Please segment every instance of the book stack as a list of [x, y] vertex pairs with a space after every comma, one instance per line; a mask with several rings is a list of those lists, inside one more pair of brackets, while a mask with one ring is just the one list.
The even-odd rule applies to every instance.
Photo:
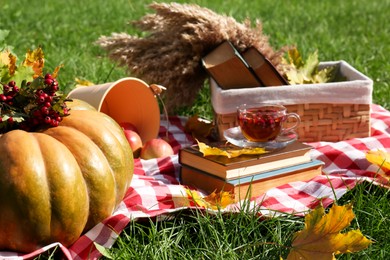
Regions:
[[218, 46], [204, 57], [202, 59], [202, 64], [211, 77], [213, 78], [222, 89], [243, 88], [265, 86], [275, 86], [288, 85], [288, 83], [285, 79], [276, 69], [273, 65], [263, 54], [253, 47], [248, 48], [245, 52], [241, 53], [228, 41], [225, 41]]
[[253, 155], [243, 155], [233, 158], [228, 158], [224, 156], [204, 156], [196, 146], [182, 148], [179, 152], [179, 162], [181, 166], [180, 173], [180, 180], [183, 185], [187, 185], [198, 189], [208, 193], [226, 191], [230, 192], [234, 195], [235, 201], [249, 198], [259, 196], [271, 188], [295, 181], [306, 181], [322, 173], [323, 162], [311, 159], [310, 154], [312, 147], [297, 141], [283, 148], [283, 149], [255, 156]]

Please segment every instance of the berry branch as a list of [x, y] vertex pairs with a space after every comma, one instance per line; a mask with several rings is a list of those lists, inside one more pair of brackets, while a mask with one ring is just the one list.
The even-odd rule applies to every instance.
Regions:
[[6, 84], [1, 84], [3, 92], [0, 96], [0, 132], [4, 133], [14, 129], [20, 129], [28, 131], [34, 131], [40, 128], [47, 127], [54, 127], [58, 126], [64, 116], [68, 116], [69, 112], [65, 102], [69, 101], [60, 94], [58, 94], [59, 86], [57, 80], [50, 74], [46, 74], [44, 77], [40, 76], [29, 82], [23, 81], [21, 87], [17, 86], [15, 81], [11, 81]]

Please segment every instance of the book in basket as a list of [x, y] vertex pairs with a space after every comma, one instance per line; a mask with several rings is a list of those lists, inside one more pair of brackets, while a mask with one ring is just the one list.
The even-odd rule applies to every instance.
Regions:
[[209, 74], [219, 85], [223, 89], [237, 88], [250, 87], [256, 87], [261, 86], [261, 83], [256, 76], [251, 70], [249, 66], [238, 51], [234, 47], [229, 41], [225, 41], [218, 46], [204, 57], [202, 59], [202, 63], [204, 68]]
[[288, 81], [281, 75], [270, 61], [259, 51], [253, 47], [249, 47], [242, 55], [243, 57], [257, 77], [263, 86], [278, 86], [289, 85]]
[[236, 202], [245, 199], [249, 199], [253, 197], [257, 197], [263, 194], [270, 189], [295, 181], [307, 181], [317, 176], [322, 174], [323, 162], [318, 160], [312, 160], [309, 162], [300, 164], [266, 172], [231, 180], [227, 180], [219, 178], [204, 171], [194, 168], [188, 166], [182, 165], [180, 171], [180, 180], [182, 184], [201, 190], [208, 194], [214, 192], [219, 192], [224, 191], [232, 193]]
[[[207, 172], [210, 174], [223, 179], [235, 179], [260, 173], [309, 162], [311, 160], [310, 153], [313, 147], [307, 144], [296, 141], [295, 142], [287, 146], [282, 149], [258, 155], [243, 155], [233, 158], [228, 158], [224, 156], [203, 156], [196, 145], [179, 149], [179, 163], [199, 170]], [[222, 149], [227, 146], [231, 149], [233, 146], [225, 142], [221, 142], [213, 145]]]

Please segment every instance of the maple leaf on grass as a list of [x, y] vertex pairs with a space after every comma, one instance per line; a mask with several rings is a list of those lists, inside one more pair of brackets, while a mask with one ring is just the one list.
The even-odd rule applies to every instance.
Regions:
[[368, 239], [358, 230], [353, 230], [343, 233], [339, 233], [344, 229], [349, 226], [354, 217], [351, 203], [343, 206], [333, 205], [326, 215], [324, 207], [319, 207], [308, 214], [305, 218], [305, 228], [302, 230], [295, 233], [292, 244], [292, 248], [287, 258], [288, 260], [301, 259], [314, 259], [318, 260], [335, 259], [334, 254], [357, 252], [366, 248], [373, 242]]

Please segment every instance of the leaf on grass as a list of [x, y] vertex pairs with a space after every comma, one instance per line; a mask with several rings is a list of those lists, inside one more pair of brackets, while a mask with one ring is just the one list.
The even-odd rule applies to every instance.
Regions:
[[314, 259], [318, 260], [327, 259], [335, 259], [334, 256], [336, 254], [356, 252], [364, 249], [371, 245], [372, 241], [368, 239], [358, 230], [353, 230], [343, 233], [339, 233], [344, 229], [349, 226], [354, 217], [351, 203], [343, 206], [333, 205], [326, 215], [323, 207], [319, 207], [308, 214], [305, 218], [305, 228], [302, 230], [295, 233], [292, 244], [292, 248], [287, 259]]
[[230, 148], [225, 149], [221, 149], [217, 147], [212, 147], [202, 142], [197, 141], [198, 143], [199, 150], [203, 155], [204, 156], [225, 156], [229, 158], [232, 158], [237, 157], [241, 155], [258, 155], [263, 154], [268, 152], [263, 148], [258, 147], [252, 148], [228, 149]]
[[380, 150], [371, 150], [366, 153], [366, 159], [371, 163], [379, 166], [382, 170], [386, 172], [386, 175], [390, 175], [390, 153]]
[[208, 137], [210, 135], [212, 130], [214, 126], [212, 123], [207, 121], [200, 118], [196, 115], [193, 115], [195, 116], [190, 117], [186, 123], [185, 126], [185, 132], [190, 133], [191, 133], [193, 137], [199, 139]]

